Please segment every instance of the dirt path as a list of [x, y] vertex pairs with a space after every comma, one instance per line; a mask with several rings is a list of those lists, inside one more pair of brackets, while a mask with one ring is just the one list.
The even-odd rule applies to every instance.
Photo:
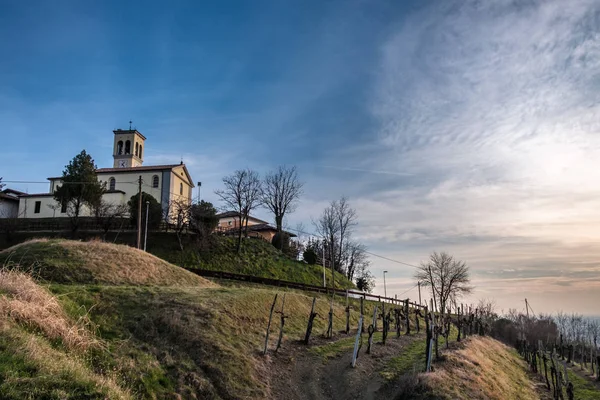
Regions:
[[[352, 350], [345, 350], [336, 355], [325, 360], [320, 356], [308, 350], [306, 346], [299, 342], [289, 343], [283, 351], [273, 356], [271, 368], [272, 374], [271, 386], [274, 398], [282, 398], [298, 400], [347, 399], [373, 399], [388, 398], [393, 390], [392, 385], [387, 384], [380, 373], [391, 359], [400, 355], [404, 348], [415, 340], [424, 340], [423, 335], [414, 335], [397, 337], [391, 331], [385, 346], [379, 343], [374, 343], [371, 350], [371, 354], [366, 354], [366, 334], [364, 338], [363, 347], [360, 352], [356, 368], [351, 367]], [[310, 347], [321, 346], [333, 341], [316, 338]], [[338, 339], [349, 337], [340, 333]]]

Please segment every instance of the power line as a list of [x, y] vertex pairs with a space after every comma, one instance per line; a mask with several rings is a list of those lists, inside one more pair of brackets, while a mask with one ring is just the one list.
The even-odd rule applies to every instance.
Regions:
[[[403, 265], [418, 268], [418, 266], [401, 261], [392, 259], [375, 253], [364, 250], [364, 252], [370, 255], [393, 262]], [[286, 229], [307, 235], [314, 236], [322, 236], [317, 234], [303, 231], [297, 229], [291, 228], [286, 228]]]
[[402, 293], [396, 296], [401, 296], [406, 293], [410, 291], [418, 286], [418, 284], [415, 284], [415, 285]]
[[396, 260], [383, 256], [377, 254], [364, 250], [364, 252], [370, 255], [387, 260], [393, 262], [400, 264], [417, 268], [419, 268], [418, 266], [400, 261]]
[[[12, 181], [2, 180], [2, 183], [13, 183], [32, 184], [48, 184], [52, 181]], [[67, 182], [61, 181], [60, 183], [61, 185], [66, 184], [86, 184], [95, 183], [93, 182]], [[117, 181], [114, 183], [123, 184], [137, 184], [138, 182], [121, 181]]]

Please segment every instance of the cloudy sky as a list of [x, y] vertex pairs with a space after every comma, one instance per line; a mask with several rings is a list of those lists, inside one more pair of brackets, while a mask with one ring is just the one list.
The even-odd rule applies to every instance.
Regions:
[[[297, 165], [306, 184], [301, 206], [287, 221], [290, 226], [303, 221], [306, 229], [329, 201], [347, 195], [360, 217], [355, 235], [374, 253], [415, 265], [426, 259], [431, 251], [447, 251], [469, 263], [476, 291], [470, 300], [494, 297], [500, 309], [523, 308], [526, 296], [536, 312], [573, 311], [594, 315], [600, 295], [600, 2], [591, 0], [553, 1], [281, 1], [163, 2], [0, 1], [0, 71], [1, 175], [5, 180], [37, 182], [61, 172], [64, 165], [84, 147], [102, 168], [112, 165], [112, 130], [132, 124], [147, 136], [145, 164], [186, 162], [194, 179], [202, 182], [202, 198], [214, 201], [221, 177], [239, 168], [249, 167], [264, 172], [282, 163]], [[377, 292], [383, 293], [382, 271], [387, 269], [387, 293], [416, 298], [411, 267], [372, 257], [373, 271], [378, 278]], [[9, 186], [31, 192], [47, 191], [47, 184], [16, 183]]]

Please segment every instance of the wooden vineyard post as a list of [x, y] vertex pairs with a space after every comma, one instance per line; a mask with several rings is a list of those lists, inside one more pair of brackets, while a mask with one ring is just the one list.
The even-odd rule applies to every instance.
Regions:
[[594, 376], [595, 373], [597, 369], [597, 365], [596, 360], [593, 353], [593, 348], [590, 348], [590, 360], [592, 376]]
[[548, 378], [547, 363], [547, 359], [546, 352], [543, 352], [542, 359], [543, 360], [544, 374], [546, 382], [547, 388], [549, 390], [551, 390], [550, 383]]
[[369, 354], [370, 354], [371, 349], [373, 341], [374, 328], [371, 324], [368, 328], [367, 333], [368, 331], [368, 343], [366, 353]]
[[349, 292], [347, 288], [346, 290], [346, 331], [345, 329], [346, 334], [348, 334], [350, 330], [350, 315], [349, 296]]
[[307, 346], [308, 345], [312, 329], [314, 318], [318, 315], [314, 311], [316, 299], [314, 296], [308, 322], [304, 342]]
[[[563, 387], [563, 375], [559, 367], [560, 362], [557, 360], [555, 369], [556, 371], [556, 379], [557, 385], [556, 383], [557, 391], [557, 398], [561, 400], [564, 400]], [[562, 365], [566, 368], [566, 363]]]
[[415, 318], [417, 334], [420, 333], [420, 322], [419, 317], [422, 317], [422, 315], [420, 310], [417, 306], [415, 309]]
[[400, 337], [400, 333], [401, 323], [400, 325], [401, 314], [400, 309], [396, 308], [394, 308], [394, 311], [395, 327], [397, 337]]
[[377, 315], [378, 307], [379, 306], [375, 305], [373, 315], [373, 323], [372, 321], [373, 330], [376, 331], [377, 329]]
[[460, 342], [460, 331], [462, 327], [462, 322], [460, 319], [460, 308], [456, 307], [456, 326], [458, 331], [458, 335], [456, 337], [456, 341], [459, 342]]
[[409, 305], [409, 301], [408, 297], [405, 301], [405, 313], [404, 313], [406, 317], [406, 335], [410, 335], [410, 320]]
[[387, 335], [387, 331], [388, 327], [386, 323], [385, 303], [385, 301], [382, 305], [382, 315], [381, 313], [382, 319], [382, 343], [384, 346], [386, 341]]
[[276, 353], [281, 346], [281, 344], [284, 330], [285, 318], [287, 318], [284, 313], [285, 297], [285, 293], [283, 296], [281, 309], [280, 314], [280, 330], [277, 345], [275, 351]]
[[335, 291], [333, 291], [332, 297], [330, 305], [329, 315], [328, 322], [328, 326], [326, 334], [327, 339], [328, 338], [332, 338], [333, 334], [333, 305], [334, 301]]
[[361, 311], [360, 313], [358, 325], [357, 332], [355, 340], [353, 354], [352, 358], [352, 362], [351, 364], [353, 368], [356, 366], [356, 363], [359, 351], [361, 346], [360, 345], [362, 341], [361, 339], [363, 323], [363, 300], [362, 298], [360, 299], [361, 303]]
[[270, 330], [270, 327], [272, 319], [274, 309], [277, 299], [278, 294], [276, 294], [273, 301], [270, 311], [269, 319], [266, 332], [265, 343], [263, 353], [263, 355], [266, 355], [268, 346], [268, 342]]
[[[432, 311], [432, 319], [434, 322], [432, 325], [433, 332], [433, 336], [435, 352], [435, 357], [436, 361], [439, 360], [439, 334], [441, 326], [438, 326], [438, 321], [440, 324], [444, 324], [442, 323], [440, 314], [438, 312], [438, 315], [435, 314], [436, 310], [434, 308]], [[441, 320], [437, 321], [438, 317]]]
[[[426, 372], [431, 372], [431, 364], [433, 348], [433, 339], [435, 328], [435, 317], [433, 309], [433, 302], [434, 301], [430, 300], [430, 307], [431, 309], [428, 314], [430, 314], [426, 318], [429, 320], [427, 332], [427, 338], [428, 342], [427, 345], [427, 349]], [[426, 308], [426, 312], [428, 311]]]

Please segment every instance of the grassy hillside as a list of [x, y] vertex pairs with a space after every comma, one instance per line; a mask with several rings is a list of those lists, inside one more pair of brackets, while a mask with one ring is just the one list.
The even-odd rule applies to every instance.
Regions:
[[[58, 240], [29, 242], [0, 253], [5, 260], [21, 261], [24, 265], [35, 260], [35, 266], [23, 268], [13, 264], [13, 268], [0, 270], [0, 312], [2, 316], [0, 327], [0, 398], [137, 398], [264, 398], [270, 396], [269, 358], [261, 355], [268, 315], [275, 291], [255, 288], [222, 288], [179, 268], [134, 249], [100, 243], [81, 243]], [[304, 335], [312, 297], [289, 290], [286, 294], [286, 330], [284, 348]], [[319, 316], [315, 321], [313, 335], [317, 338], [324, 334], [330, 299], [318, 296], [316, 307]], [[344, 323], [344, 306], [335, 302], [334, 327], [340, 330]], [[279, 320], [275, 316], [270, 346], [274, 348]], [[352, 324], [357, 324], [357, 312], [352, 310]], [[127, 268], [127, 273], [118, 273], [118, 268]], [[284, 292], [280, 291], [277, 310]]]
[[484, 399], [495, 400], [514, 399], [531, 400], [545, 398], [545, 389], [540, 387], [541, 383], [533, 380], [527, 371], [527, 367], [515, 350], [489, 337], [472, 336], [455, 346], [459, 347], [446, 353], [444, 361], [436, 365], [433, 373], [405, 377], [405, 381], [397, 395], [396, 399], [438, 399], [459, 400]]
[[127, 246], [117, 245], [97, 241], [85, 242], [71, 241], [59, 239], [34, 239], [9, 248], [0, 252], [0, 265], [10, 268], [17, 267], [47, 281], [58, 283], [97, 283], [127, 285], [166, 285], [211, 286], [209, 281], [149, 254]]
[[[303, 262], [292, 260], [285, 256], [270, 244], [261, 240], [252, 238], [244, 240], [241, 254], [236, 253], [235, 239], [230, 237], [214, 236], [209, 245], [203, 247], [200, 251], [193, 236], [184, 236], [184, 252], [180, 249], [175, 233], [151, 232], [148, 238], [147, 248], [148, 252], [162, 259], [179, 266], [229, 272], [290, 281], [321, 286], [323, 282], [323, 267], [316, 265], [309, 265]], [[135, 234], [131, 232], [123, 232], [117, 238], [117, 243], [134, 246], [136, 241]], [[20, 232], [14, 234], [12, 244], [22, 242], [39, 237], [40, 233], [28, 233]], [[355, 288], [354, 284], [348, 281], [344, 275], [336, 272], [335, 277], [336, 288]], [[80, 232], [80, 239], [89, 240], [95, 237], [93, 233], [85, 232]], [[327, 286], [330, 286], [331, 272], [329, 269], [326, 273]], [[60, 233], [45, 232], [43, 235], [60, 236]], [[9, 247], [6, 243], [0, 240], [0, 246]]]
[[[385, 393], [385, 398], [474, 399], [538, 398], [522, 362], [514, 351], [491, 339], [474, 337], [462, 342], [457, 350], [447, 353], [445, 362], [437, 364], [434, 374], [413, 375], [423, 367], [423, 334], [397, 337], [392, 332], [385, 347], [379, 343], [382, 334], [377, 333], [371, 356], [362, 351], [357, 369], [348, 367], [354, 337], [339, 332], [345, 325], [345, 301], [338, 297], [334, 303], [334, 339], [324, 339], [331, 298], [318, 295], [312, 345], [309, 349], [298, 342], [304, 335], [313, 297], [300, 292], [251, 287], [221, 287], [136, 249], [94, 242], [84, 243], [57, 240], [29, 242], [0, 253], [7, 265], [12, 260], [11, 268], [0, 269], [0, 398], [15, 399], [180, 399], [223, 399], [304, 398], [328, 399], [360, 392], [368, 398]], [[278, 297], [275, 310], [279, 311], [285, 294], [285, 332], [282, 349], [276, 355], [273, 351], [279, 331], [279, 314], [274, 315], [267, 357], [262, 355], [268, 315], [275, 293]], [[358, 319], [358, 302], [351, 300], [351, 327], [356, 327]], [[365, 315], [372, 316], [374, 303], [366, 302]], [[16, 260], [25, 263], [36, 261], [34, 266], [25, 268], [15, 265]], [[307, 395], [303, 389], [306, 383], [314, 391]], [[335, 383], [333, 395], [327, 382]], [[299, 374], [291, 374], [296, 367]]]
[[[236, 273], [283, 280], [321, 286], [323, 282], [323, 267], [318, 265], [309, 265], [303, 262], [291, 260], [270, 244], [262, 240], [252, 238], [244, 239], [240, 254], [236, 253], [236, 239], [231, 237], [213, 236], [210, 245], [200, 251], [196, 250], [193, 242], [188, 243], [182, 253], [175, 242], [152, 243], [149, 247], [150, 252], [172, 263], [189, 268], [197, 268]], [[337, 288], [354, 288], [353, 284], [342, 274], [335, 272], [335, 282]], [[326, 275], [327, 285], [330, 285], [331, 271], [327, 270]]]

